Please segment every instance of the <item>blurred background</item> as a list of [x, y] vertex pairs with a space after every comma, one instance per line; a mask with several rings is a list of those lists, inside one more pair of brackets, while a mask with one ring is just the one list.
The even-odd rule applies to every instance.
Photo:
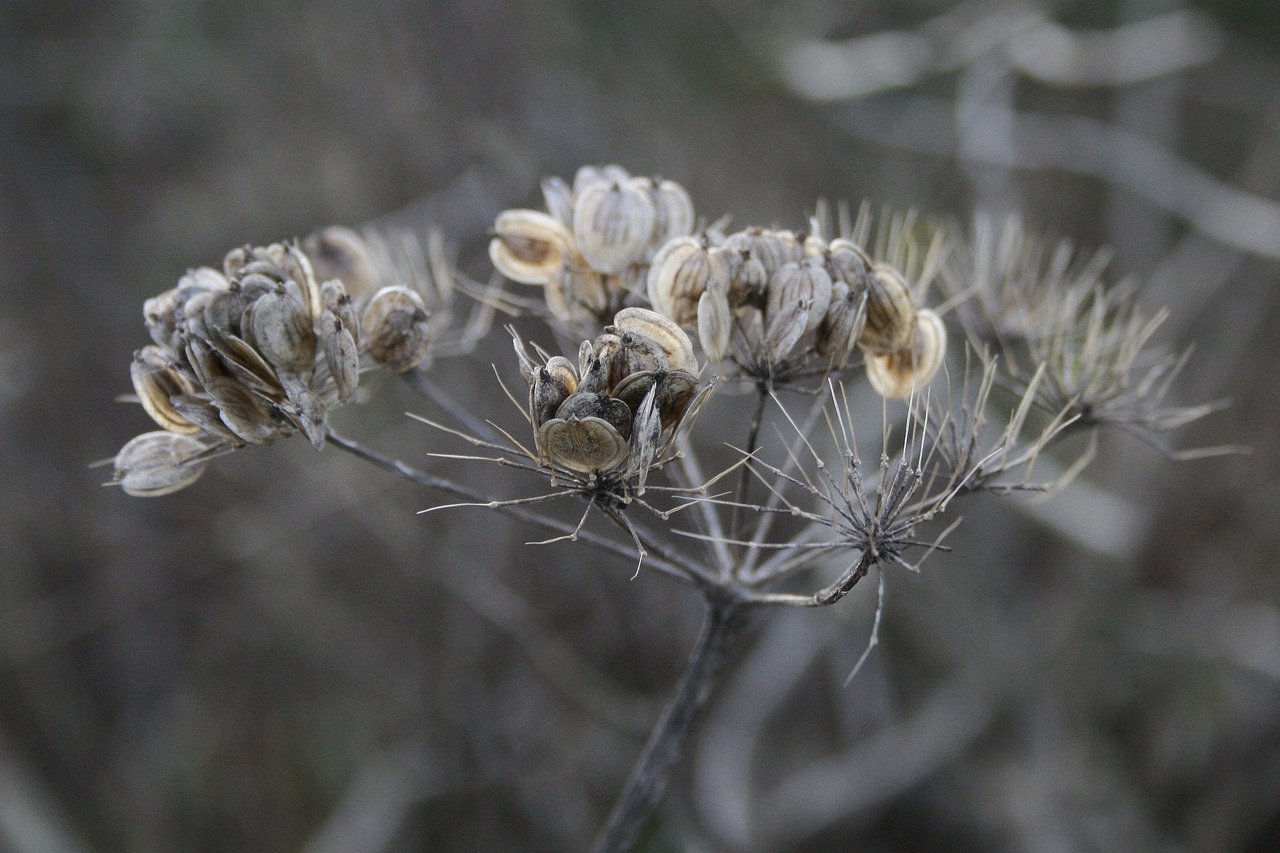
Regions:
[[[1280, 7], [1269, 0], [770, 2], [337, 2], [45, 2], [6, 2], [0, 10], [0, 722], [0, 850], [235, 850], [580, 849], [602, 822], [680, 668], [701, 616], [696, 599], [664, 579], [571, 547], [524, 548], [531, 530], [478, 509], [415, 516], [440, 498], [296, 440], [218, 460], [194, 488], [160, 500], [129, 499], [87, 467], [150, 426], [139, 407], [120, 404], [132, 352], [146, 341], [140, 302], [235, 245], [297, 235], [331, 223], [435, 221], [460, 246], [462, 269], [485, 278], [484, 233], [498, 210], [537, 202], [537, 178], [607, 161], [684, 182], [702, 214], [799, 227], [818, 195], [916, 208], [963, 223], [976, 212], [1021, 213], [1032, 228], [1114, 250], [1116, 275], [1142, 278], [1147, 310], [1169, 307], [1164, 339], [1196, 350], [1174, 394], [1184, 403], [1229, 397], [1234, 405], [1177, 436], [1179, 446], [1249, 443], [1253, 455], [1175, 464], [1126, 435], [1107, 435], [1098, 463], [1072, 489], [1042, 505], [993, 497], [971, 501], [952, 545], [919, 575], [891, 574], [882, 645], [850, 686], [841, 685], [867, 640], [875, 588], [867, 584], [834, 609], [771, 614], [696, 734], [646, 849], [1276, 849], [1280, 844], [1280, 462], [1277, 458], [1280, 231]], [[456, 448], [401, 413], [433, 409], [400, 383], [374, 374], [372, 402], [337, 415], [339, 428], [428, 469], [428, 450]], [[488, 363], [509, 365], [509, 343], [499, 330], [472, 357], [439, 361], [432, 376], [508, 424]], [[531, 483], [454, 463], [449, 472], [511, 497]], [[709, 424], [741, 418], [746, 404], [728, 397], [703, 415]]]

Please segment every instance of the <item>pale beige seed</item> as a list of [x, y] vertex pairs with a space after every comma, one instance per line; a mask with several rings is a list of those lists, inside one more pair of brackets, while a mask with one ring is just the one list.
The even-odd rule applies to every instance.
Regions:
[[872, 265], [870, 258], [860, 246], [844, 238], [838, 238], [830, 242], [827, 260], [828, 267], [834, 279], [842, 280], [850, 287], [851, 291], [860, 292], [867, 287], [867, 281]]
[[545, 285], [575, 258], [572, 252], [573, 237], [566, 226], [550, 215], [539, 211], [519, 209], [501, 212], [495, 221], [494, 236], [489, 245], [489, 256], [494, 266], [502, 275], [516, 282], [537, 285]]
[[633, 306], [615, 314], [614, 326], [621, 330], [635, 332], [646, 336], [656, 341], [665, 353], [668, 368], [672, 370], [684, 370], [697, 374], [698, 368], [691, 341], [682, 328], [669, 318], [650, 310]]
[[218, 408], [221, 419], [226, 426], [246, 443], [259, 445], [269, 443], [277, 434], [277, 424], [268, 405], [258, 396], [230, 377], [217, 377], [205, 386], [205, 391]]
[[177, 287], [145, 300], [143, 308], [144, 322], [152, 339], [157, 345], [168, 346], [172, 343], [177, 327], [180, 302]]
[[328, 368], [340, 401], [345, 403], [354, 399], [358, 387], [359, 377], [359, 352], [357, 344], [347, 325], [333, 311], [325, 310], [317, 324], [320, 330], [319, 341]]
[[697, 321], [697, 306], [699, 298], [707, 289], [717, 289], [727, 292], [729, 288], [731, 256], [712, 248], [705, 238], [678, 237], [664, 245], [655, 256], [648, 274], [647, 291], [651, 304], [661, 313], [672, 318], [680, 325], [694, 325]]
[[728, 352], [732, 331], [732, 315], [727, 296], [720, 291], [709, 289], [703, 293], [698, 302], [697, 317], [699, 339], [705, 354], [714, 362], [720, 362]]
[[609, 363], [609, 383], [611, 388], [633, 373], [654, 370], [665, 370], [668, 366], [666, 355], [660, 344], [649, 336], [635, 331], [623, 331], [621, 337], [621, 346]]
[[830, 305], [815, 333], [815, 350], [821, 355], [830, 359], [838, 366], [843, 366], [855, 349], [865, 316], [863, 295], [852, 290], [843, 280], [835, 282]]
[[149, 345], [136, 352], [130, 371], [133, 387], [145, 411], [159, 426], [171, 432], [182, 434], [194, 434], [200, 432], [199, 427], [179, 413], [172, 404], [170, 398], [176, 395], [194, 394], [196, 390], [192, 382], [180, 371], [173, 366], [173, 356], [168, 350], [154, 345]]
[[590, 417], [577, 421], [568, 421], [557, 418], [546, 422], [537, 433], [537, 443], [542, 454], [552, 462], [564, 468], [582, 473], [609, 472], [625, 460], [629, 450], [628, 444], [613, 426], [599, 418]]
[[947, 336], [945, 327], [936, 313], [928, 309], [923, 309], [917, 312], [912, 345], [897, 352], [885, 355], [869, 355], [866, 361], [866, 369], [869, 382], [878, 393], [887, 399], [904, 399], [914, 391], [918, 392], [932, 380], [941, 366], [945, 353]]
[[267, 362], [280, 370], [294, 372], [306, 371], [313, 367], [316, 355], [316, 339], [310, 314], [305, 304], [282, 289], [263, 296], [254, 302], [249, 312], [250, 324], [255, 345]]
[[347, 291], [342, 281], [334, 279], [324, 282], [321, 286], [322, 301], [326, 310], [333, 313], [339, 318], [358, 344], [359, 340], [360, 315], [355, 305], [355, 300]]
[[361, 346], [375, 361], [395, 372], [404, 372], [416, 366], [426, 358], [430, 344], [428, 317], [421, 298], [415, 291], [399, 286], [384, 288], [376, 293], [365, 308], [361, 329]]
[[811, 302], [801, 300], [790, 303], [778, 313], [771, 315], [765, 335], [763, 347], [763, 356], [767, 362], [775, 364], [782, 362], [803, 336], [807, 328], [811, 312]]
[[567, 228], [571, 227], [574, 199], [572, 190], [564, 180], [558, 177], [550, 177], [542, 179], [541, 186], [547, 209], [551, 216]]
[[859, 344], [868, 351], [881, 355], [886, 355], [900, 351], [909, 345], [915, 328], [916, 307], [907, 284], [901, 275], [891, 266], [878, 262], [873, 265], [868, 281], [866, 312], [866, 320], [859, 338]]
[[194, 483], [204, 471], [206, 462], [202, 457], [209, 448], [200, 439], [165, 431], [143, 433], [129, 441], [117, 454], [114, 461], [115, 475], [114, 481], [129, 495], [137, 497], [157, 497], [173, 493]]
[[643, 181], [633, 180], [591, 185], [575, 197], [573, 229], [574, 242], [580, 254], [593, 269], [608, 274], [617, 273], [640, 258], [653, 234], [656, 215], [653, 201]]
[[655, 251], [673, 238], [691, 233], [695, 222], [695, 212], [692, 199], [683, 186], [671, 180], [659, 180], [649, 187], [655, 210], [655, 220], [654, 231], [650, 241], [651, 250]]
[[626, 169], [617, 165], [603, 165], [601, 166], [583, 166], [577, 170], [573, 184], [573, 191], [575, 199], [581, 198], [582, 194], [588, 189], [600, 185], [608, 185], [614, 183], [624, 183], [631, 180], [631, 175]]

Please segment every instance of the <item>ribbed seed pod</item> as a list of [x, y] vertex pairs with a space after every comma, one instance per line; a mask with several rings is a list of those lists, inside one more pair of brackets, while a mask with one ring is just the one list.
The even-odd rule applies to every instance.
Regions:
[[427, 313], [421, 298], [415, 291], [399, 286], [385, 287], [377, 292], [365, 308], [361, 325], [361, 346], [376, 362], [395, 372], [404, 372], [420, 364], [428, 353], [430, 343]]
[[172, 345], [177, 326], [180, 303], [177, 287], [144, 301], [143, 316], [148, 332], [154, 342], [162, 346]]
[[356, 309], [354, 301], [340, 280], [328, 280], [321, 285], [321, 295], [326, 311], [331, 312], [339, 318], [358, 344], [359, 340], [360, 315]]
[[201, 458], [209, 449], [200, 439], [167, 431], [156, 431], [142, 434], [125, 443], [114, 459], [115, 481], [129, 495], [137, 497], [157, 497], [173, 493], [194, 483], [205, 470], [205, 460]]
[[354, 399], [359, 381], [359, 350], [355, 339], [347, 326], [339, 316], [330, 310], [326, 310], [318, 322], [320, 347], [324, 354], [326, 364], [333, 380], [340, 401], [344, 403]]
[[573, 238], [566, 226], [544, 212], [522, 209], [514, 209], [501, 212], [495, 221], [495, 235], [489, 245], [489, 256], [494, 266], [501, 274], [514, 281], [527, 284], [545, 285], [566, 266], [569, 260]]
[[766, 361], [772, 364], [778, 364], [785, 359], [806, 331], [812, 311], [812, 303], [806, 300], [792, 301], [770, 317], [763, 341], [763, 353]]
[[573, 235], [578, 251], [593, 269], [606, 273], [617, 273], [639, 259], [653, 235], [656, 216], [653, 201], [643, 181], [632, 180], [592, 184], [576, 196], [574, 208]]
[[664, 370], [668, 367], [665, 353], [659, 343], [645, 334], [633, 331], [624, 331], [620, 337], [622, 345], [615, 354], [609, 365], [609, 375], [610, 387], [614, 387], [627, 376], [633, 373], [651, 370]]
[[843, 238], [838, 238], [830, 242], [828, 249], [827, 263], [833, 279], [842, 280], [850, 287], [851, 291], [859, 293], [866, 289], [868, 277], [873, 263], [863, 249], [851, 241]]
[[547, 209], [551, 216], [567, 228], [571, 229], [574, 199], [572, 190], [565, 181], [558, 177], [550, 177], [542, 179], [541, 186]]
[[947, 338], [945, 327], [936, 313], [928, 309], [921, 309], [916, 315], [914, 332], [911, 345], [897, 352], [885, 355], [872, 355], [867, 358], [866, 365], [868, 379], [873, 388], [886, 399], [903, 399], [927, 385], [936, 374], [944, 358]]
[[590, 417], [582, 420], [568, 421], [558, 418], [547, 421], [537, 432], [537, 442], [540, 453], [547, 459], [567, 469], [583, 473], [611, 471], [626, 459], [629, 448], [628, 444], [615, 427], [600, 418]]
[[200, 431], [198, 426], [180, 414], [171, 403], [172, 396], [194, 394], [196, 389], [189, 379], [174, 367], [168, 351], [158, 346], [149, 345], [136, 352], [130, 370], [133, 387], [144, 409], [159, 426], [171, 432], [191, 435]]
[[267, 403], [230, 376], [219, 376], [204, 385], [204, 389], [218, 409], [223, 423], [246, 443], [260, 445], [269, 442], [277, 433], [277, 424]]
[[602, 166], [584, 166], [579, 168], [575, 174], [573, 185], [573, 192], [575, 199], [580, 199], [585, 190], [598, 185], [608, 185], [614, 183], [622, 183], [631, 180], [630, 172], [618, 165], [604, 165]]
[[529, 407], [531, 420], [535, 430], [554, 417], [562, 404], [573, 394], [577, 387], [576, 375], [570, 369], [568, 374], [559, 366], [553, 367], [550, 361], [547, 366], [539, 369], [530, 385]]
[[255, 347], [270, 364], [282, 371], [303, 372], [313, 368], [316, 354], [316, 339], [311, 318], [304, 304], [281, 287], [274, 292], [266, 294], [254, 302], [248, 313]]
[[858, 341], [861, 346], [870, 352], [881, 355], [897, 352], [909, 346], [915, 326], [916, 306], [904, 279], [894, 268], [884, 263], [875, 263], [868, 278], [866, 320]]
[[597, 418], [611, 425], [625, 439], [630, 437], [632, 412], [629, 406], [623, 401], [605, 394], [579, 392], [569, 396], [561, 405], [554, 416], [564, 420], [583, 420], [589, 418]]
[[354, 298], [375, 292], [379, 288], [380, 277], [363, 238], [352, 229], [340, 226], [331, 226], [309, 236], [304, 243], [305, 253], [311, 262], [316, 280], [321, 283], [323, 296], [323, 285], [333, 280], [338, 280], [347, 294]]
[[673, 319], [680, 325], [694, 325], [697, 321], [697, 305], [702, 293], [709, 289], [728, 291], [730, 274], [730, 256], [711, 247], [705, 237], [678, 237], [665, 244], [654, 257], [647, 279], [647, 291], [650, 302], [659, 312]]
[[650, 338], [659, 344], [666, 356], [668, 368], [672, 370], [685, 370], [696, 374], [698, 369], [691, 341], [683, 329], [670, 319], [656, 312], [643, 308], [634, 307], [624, 309], [615, 315], [614, 326], [619, 330], [636, 332]]
[[787, 231], [777, 231], [753, 227], [729, 236], [725, 241], [724, 246], [731, 250], [745, 253], [746, 257], [757, 259], [771, 278], [784, 264], [800, 260], [801, 254], [795, 235]]
[[807, 303], [806, 327], [803, 331], [815, 329], [825, 314], [831, 300], [833, 283], [820, 258], [813, 257], [797, 263], [793, 262], [784, 265], [771, 277], [767, 298], [766, 315], [772, 324], [772, 318], [784, 314], [796, 303]]
[[715, 362], [721, 361], [728, 352], [731, 339], [733, 319], [727, 296], [719, 290], [707, 289], [698, 301], [697, 316], [698, 333], [702, 348], [707, 357]]
[[655, 209], [655, 220], [654, 231], [650, 241], [651, 249], [655, 251], [673, 238], [689, 234], [693, 228], [695, 220], [695, 212], [692, 199], [683, 186], [671, 180], [656, 180], [650, 190]]

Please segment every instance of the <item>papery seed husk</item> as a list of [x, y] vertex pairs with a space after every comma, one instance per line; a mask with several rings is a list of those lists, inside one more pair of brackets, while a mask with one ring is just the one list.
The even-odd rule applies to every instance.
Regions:
[[583, 166], [576, 171], [573, 186], [574, 199], [580, 198], [584, 191], [591, 187], [616, 183], [624, 183], [631, 179], [630, 173], [623, 167], [616, 165], [603, 165], [601, 166]]
[[211, 338], [208, 342], [220, 357], [220, 364], [228, 372], [250, 389], [266, 396], [278, 395], [282, 389], [275, 369], [267, 363], [260, 353], [246, 341], [234, 335], [224, 335]]
[[341, 226], [331, 226], [309, 236], [304, 243], [305, 253], [311, 263], [316, 280], [322, 283], [322, 304], [332, 311], [334, 307], [329, 299], [325, 299], [323, 284], [336, 279], [352, 299], [375, 292], [380, 285], [380, 276], [364, 240], [355, 230]]
[[885, 355], [900, 351], [909, 346], [915, 327], [916, 307], [905, 280], [893, 267], [883, 263], [875, 263], [868, 279], [866, 318], [858, 343], [870, 352]]
[[428, 317], [421, 298], [416, 292], [404, 287], [394, 286], [379, 290], [366, 306], [362, 320], [360, 339], [362, 348], [378, 363], [394, 372], [404, 372], [416, 366], [426, 358], [430, 343]]
[[207, 395], [176, 395], [170, 400], [174, 407], [181, 415], [198, 426], [204, 433], [227, 442], [235, 446], [242, 446], [244, 443], [242, 439], [228, 428], [222, 420], [218, 409]]
[[349, 294], [341, 281], [337, 280], [325, 281], [321, 286], [322, 301], [326, 310], [336, 314], [358, 345], [359, 342], [360, 316], [356, 308], [354, 297]]
[[679, 370], [666, 372], [657, 379], [656, 403], [660, 412], [662, 428], [664, 430], [671, 428], [684, 414], [697, 391], [698, 385], [697, 377], [686, 371]]
[[867, 279], [870, 274], [872, 263], [864, 250], [852, 241], [842, 238], [838, 238], [830, 242], [827, 261], [833, 278], [842, 280], [855, 292], [860, 292], [867, 287]]
[[267, 294], [255, 301], [249, 314], [255, 345], [266, 361], [280, 370], [294, 372], [309, 370], [314, 364], [316, 353], [316, 341], [311, 317], [305, 304], [282, 289]]
[[194, 434], [200, 431], [199, 427], [184, 417], [173, 407], [170, 398], [176, 395], [195, 393], [196, 389], [186, 377], [172, 365], [173, 357], [169, 350], [153, 345], [148, 345], [136, 353], [130, 371], [133, 387], [145, 411], [160, 426], [166, 430], [180, 434]]
[[211, 267], [199, 267], [187, 271], [179, 280], [176, 289], [179, 304], [183, 303], [188, 299], [198, 293], [211, 293], [229, 289], [229, 278]]
[[669, 242], [655, 256], [648, 275], [647, 290], [650, 302], [662, 313], [672, 318], [679, 326], [696, 324], [697, 301], [707, 289], [729, 290], [731, 256], [710, 247], [705, 239], [682, 237]]
[[545, 368], [549, 374], [565, 386], [569, 393], [576, 391], [578, 384], [578, 375], [572, 363], [563, 356], [554, 356], [547, 361]]
[[115, 481], [127, 494], [137, 497], [157, 497], [173, 493], [194, 483], [204, 471], [206, 462], [202, 457], [209, 449], [205, 442], [197, 438], [165, 431], [154, 431], [137, 436], [124, 445], [115, 457]]
[[180, 303], [177, 287], [145, 300], [143, 308], [144, 322], [153, 341], [158, 345], [167, 346], [171, 345], [177, 328], [177, 316]]
[[551, 216], [567, 228], [571, 228], [574, 198], [572, 190], [564, 180], [558, 177], [549, 177], [542, 180], [541, 186], [545, 203], [548, 211]]
[[618, 329], [635, 332], [646, 336], [656, 341], [665, 353], [669, 370], [686, 370], [696, 373], [698, 368], [694, 355], [692, 343], [684, 330], [671, 319], [651, 310], [637, 307], [623, 309], [615, 315], [614, 324]]
[[230, 377], [220, 377], [205, 386], [205, 390], [218, 409], [220, 417], [224, 424], [243, 441], [257, 445], [266, 444], [274, 438], [277, 432], [277, 424], [271, 411], [261, 398]]
[[609, 365], [597, 357], [593, 355], [588, 362], [587, 370], [581, 375], [577, 393], [605, 393], [609, 388]]
[[[283, 258], [281, 265], [288, 279], [296, 282], [302, 293], [301, 301], [306, 310], [309, 321], [313, 321], [321, 315], [324, 309], [319, 286], [309, 259], [296, 244], [290, 242], [283, 247]], [[275, 249], [274, 245], [269, 249]]]
[[571, 253], [573, 238], [567, 227], [552, 216], [543, 212], [523, 209], [513, 209], [501, 212], [495, 221], [495, 236], [489, 244], [489, 255], [494, 267], [504, 276], [514, 281], [527, 284], [545, 285], [575, 258]]
[[613, 390], [613, 396], [625, 403], [632, 411], [638, 412], [645, 397], [653, 387], [660, 376], [665, 375], [666, 371], [651, 370], [633, 373], [622, 380]]
[[698, 303], [697, 318], [699, 339], [705, 354], [714, 362], [721, 362], [727, 353], [731, 339], [733, 319], [727, 296], [717, 291], [707, 290], [700, 298]]
[[356, 341], [345, 323], [332, 311], [326, 309], [318, 322], [320, 330], [319, 341], [325, 357], [325, 361], [335, 385], [339, 400], [344, 403], [349, 402], [355, 397], [359, 381], [359, 352]]
[[327, 430], [325, 406], [305, 380], [295, 374], [282, 374], [281, 379], [287, 401], [279, 408], [289, 421], [305, 435], [317, 451], [323, 448]]
[[770, 319], [774, 316], [786, 311], [789, 306], [799, 302], [807, 302], [810, 306], [805, 332], [817, 328], [830, 303], [833, 283], [820, 258], [810, 258], [798, 263], [787, 263], [770, 279], [766, 315]]
[[683, 186], [671, 180], [656, 180], [650, 190], [654, 202], [655, 216], [654, 232], [650, 242], [651, 250], [656, 250], [670, 240], [676, 237], [689, 234], [693, 229], [695, 218], [695, 212], [692, 199]]
[[665, 353], [660, 344], [647, 335], [633, 331], [624, 331], [621, 337], [621, 346], [615, 354], [609, 367], [610, 387], [614, 386], [628, 375], [637, 372], [666, 369], [668, 365]]
[[555, 417], [564, 420], [582, 420], [588, 418], [598, 418], [613, 426], [625, 440], [630, 436], [632, 411], [624, 401], [605, 394], [579, 392], [569, 396], [555, 413]]
[[915, 328], [911, 346], [897, 352], [885, 355], [870, 354], [866, 361], [866, 369], [869, 382], [876, 391], [887, 399], [906, 399], [914, 389], [917, 393], [933, 379], [941, 365], [946, 349], [946, 330], [939, 316], [929, 309], [922, 309], [916, 314]]
[[656, 212], [652, 200], [643, 183], [634, 180], [593, 185], [576, 195], [574, 210], [573, 235], [578, 251], [592, 268], [603, 273], [617, 273], [640, 258], [653, 233]]
[[579, 421], [566, 421], [558, 418], [550, 420], [542, 426], [537, 435], [539, 448], [554, 462], [565, 468], [583, 473], [611, 470], [626, 459], [630, 447], [613, 426], [599, 418], [589, 417]]
[[547, 368], [541, 368], [530, 385], [529, 400], [530, 417], [535, 430], [554, 417], [557, 411], [573, 392], [563, 380], [561, 372], [553, 373]]
[[595, 357], [595, 343], [591, 341], [584, 341], [579, 345], [578, 356], [578, 376], [585, 377]]
[[806, 331], [811, 311], [811, 304], [806, 301], [796, 301], [771, 318], [763, 341], [765, 361], [776, 364], [784, 360]]

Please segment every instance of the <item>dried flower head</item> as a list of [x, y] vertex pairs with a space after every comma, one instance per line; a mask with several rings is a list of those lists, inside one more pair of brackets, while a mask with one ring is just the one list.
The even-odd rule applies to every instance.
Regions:
[[545, 309], [556, 321], [572, 325], [598, 325], [625, 306], [638, 303], [646, 271], [659, 247], [673, 238], [691, 233], [694, 223], [694, 208], [688, 193], [678, 183], [658, 178], [634, 177], [618, 165], [579, 168], [572, 187], [559, 178], [546, 178], [542, 186], [548, 212], [518, 209], [504, 211], [497, 217], [488, 252], [495, 268], [510, 280], [544, 287]]

